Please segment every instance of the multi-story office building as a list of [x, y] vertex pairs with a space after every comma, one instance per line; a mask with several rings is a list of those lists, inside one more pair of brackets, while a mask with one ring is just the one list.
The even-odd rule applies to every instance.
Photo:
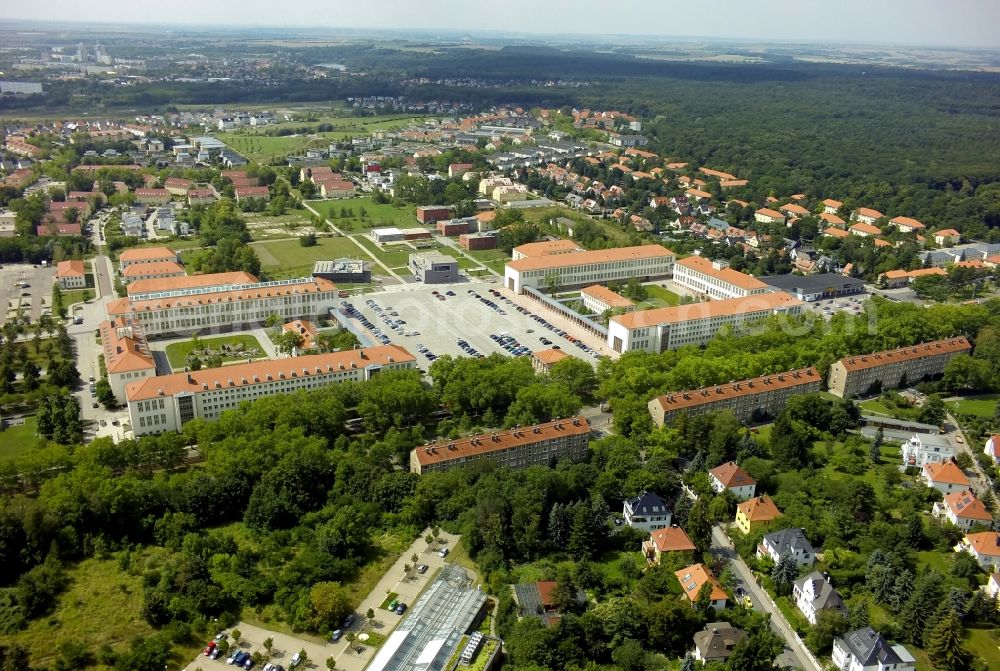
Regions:
[[410, 455], [410, 471], [418, 474], [461, 467], [479, 459], [494, 459], [501, 465], [511, 468], [522, 468], [533, 465], [553, 465], [564, 457], [581, 461], [586, 455], [589, 442], [590, 426], [584, 417], [573, 417], [528, 427], [524, 427], [452, 440], [442, 440], [414, 449]]
[[576, 253], [584, 251], [579, 245], [571, 240], [563, 239], [556, 240], [548, 240], [523, 244], [512, 249], [512, 260], [517, 260], [525, 258], [551, 255], [555, 254]]
[[276, 315], [283, 321], [300, 318], [316, 318], [336, 305], [338, 293], [335, 285], [326, 279], [310, 277], [250, 284], [194, 287], [131, 295], [108, 304], [108, 317], [120, 317], [133, 322], [140, 322], [147, 337], [154, 337], [164, 334], [216, 329], [227, 330], [237, 329], [247, 325], [262, 323], [272, 315]]
[[129, 322], [119, 318], [110, 321], [104, 321], [99, 327], [108, 380], [117, 403], [126, 403], [125, 389], [128, 384], [156, 376], [156, 368], [154, 360], [140, 328]]
[[686, 345], [702, 345], [715, 337], [719, 330], [726, 326], [740, 328], [776, 314], [798, 315], [803, 311], [803, 302], [783, 292], [773, 292], [754, 295], [741, 298], [712, 301], [633, 312], [612, 317], [609, 321], [608, 332], [608, 347], [619, 353], [636, 350], [651, 352], [660, 352]]
[[695, 293], [716, 300], [739, 298], [771, 291], [769, 286], [753, 276], [734, 270], [723, 261], [712, 261], [700, 256], [692, 256], [675, 262], [673, 282]]
[[547, 286], [551, 281], [563, 288], [615, 281], [626, 281], [633, 277], [643, 280], [670, 276], [673, 272], [675, 257], [674, 253], [660, 245], [651, 244], [642, 246], [531, 256], [508, 262], [505, 268], [505, 287], [521, 295], [525, 287], [537, 288]]
[[457, 282], [459, 278], [458, 263], [456, 259], [452, 257], [434, 250], [409, 253], [408, 266], [413, 275], [417, 280], [427, 284], [450, 283]]
[[157, 263], [168, 262], [179, 263], [179, 259], [178, 254], [166, 247], [148, 247], [144, 248], [134, 248], [121, 251], [119, 255], [119, 268], [122, 272], [131, 265], [143, 263]]
[[133, 281], [127, 284], [127, 295], [132, 296], [143, 294], [212, 286], [242, 285], [257, 283], [259, 278], [251, 274], [243, 271], [235, 271], [223, 273], [187, 275], [169, 278], [147, 279]]
[[734, 382], [706, 387], [692, 391], [676, 392], [659, 396], [651, 400], [648, 405], [653, 420], [659, 427], [670, 421], [682, 412], [692, 415], [729, 410], [741, 421], [746, 421], [755, 416], [777, 416], [789, 399], [795, 395], [821, 391], [822, 378], [814, 367], [801, 369]]
[[178, 431], [187, 422], [195, 418], [216, 419], [222, 412], [236, 408], [243, 402], [267, 396], [321, 388], [346, 381], [365, 381], [384, 370], [415, 368], [415, 357], [395, 344], [326, 354], [306, 355], [287, 359], [269, 360], [148, 378], [126, 385], [126, 395], [132, 429], [136, 436], [167, 431]]
[[845, 357], [831, 365], [829, 380], [829, 391], [837, 396], [848, 398], [865, 394], [874, 389], [886, 389], [901, 386], [904, 381], [911, 384], [941, 374], [949, 360], [957, 355], [970, 353], [972, 347], [965, 337], [957, 337], [863, 355]]

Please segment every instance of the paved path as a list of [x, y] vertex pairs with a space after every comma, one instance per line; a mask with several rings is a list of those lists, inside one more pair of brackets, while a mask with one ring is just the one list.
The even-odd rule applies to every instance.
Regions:
[[[328, 219], [324, 218], [325, 223], [336, 233], [341, 236], [349, 239], [373, 262], [385, 270], [391, 276], [404, 285], [406, 280], [404, 280], [373, 254], [363, 245], [355, 239], [353, 235], [349, 235], [340, 229]], [[316, 216], [321, 217], [323, 216], [307, 202], [303, 200], [303, 206]]]
[[[946, 416], [945, 428], [949, 439], [956, 448], [956, 452], [967, 452], [972, 460], [974, 474], [971, 480], [977, 492], [983, 492], [992, 490], [990, 481], [978, 462], [976, 451], [982, 449], [980, 445], [972, 446], [957, 419], [949, 412]], [[959, 400], [957, 399], [944, 399], [947, 400]]]
[[753, 602], [755, 610], [761, 610], [771, 615], [771, 629], [786, 641], [785, 649], [777, 660], [779, 664], [791, 664], [806, 671], [822, 671], [822, 668], [811, 654], [768, 594], [756, 581], [749, 567], [739, 556], [730, 540], [721, 526], [714, 526], [712, 532], [711, 553], [728, 559], [736, 575], [741, 581], [742, 586], [747, 590]]

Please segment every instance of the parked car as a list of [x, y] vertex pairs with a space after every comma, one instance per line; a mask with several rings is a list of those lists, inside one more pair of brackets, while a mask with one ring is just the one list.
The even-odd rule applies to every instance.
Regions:
[[402, 615], [406, 610], [407, 609], [407, 605], [406, 604], [401, 602], [402, 603], [397, 604], [397, 606], [394, 612], [398, 615]]
[[442, 548], [439, 552], [439, 557], [443, 558], [447, 556], [449, 552], [449, 548]]
[[345, 619], [342, 626], [343, 629], [350, 629], [355, 621], [355, 614], [351, 613]]
[[341, 629], [336, 629], [331, 635], [331, 642], [335, 643], [339, 641], [342, 637], [344, 633]]
[[210, 641], [203, 651], [203, 655], [207, 657], [211, 655], [213, 651], [217, 650], [217, 644], [214, 640]]
[[295, 653], [292, 657], [290, 661], [290, 667], [294, 667], [298, 665], [301, 661], [301, 657], [300, 653]]
[[419, 564], [417, 567], [417, 573], [422, 574], [426, 573], [429, 567], [425, 564]]

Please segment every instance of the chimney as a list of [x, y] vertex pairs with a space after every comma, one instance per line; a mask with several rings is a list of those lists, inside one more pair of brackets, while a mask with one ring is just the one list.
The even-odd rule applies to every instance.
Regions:
[[190, 384], [194, 384], [195, 382], [194, 378], [193, 377], [189, 372], [187, 375], [187, 382]]

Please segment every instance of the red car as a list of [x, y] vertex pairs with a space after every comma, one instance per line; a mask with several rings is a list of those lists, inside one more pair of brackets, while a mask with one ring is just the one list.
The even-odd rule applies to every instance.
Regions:
[[208, 657], [214, 652], [217, 647], [217, 643], [214, 641], [210, 641], [203, 651], [204, 656]]

